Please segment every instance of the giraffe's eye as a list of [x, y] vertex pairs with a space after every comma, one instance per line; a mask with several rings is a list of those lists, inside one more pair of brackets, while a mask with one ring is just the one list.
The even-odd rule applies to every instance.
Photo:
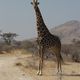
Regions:
[[33, 2], [30, 3], [33, 5]]

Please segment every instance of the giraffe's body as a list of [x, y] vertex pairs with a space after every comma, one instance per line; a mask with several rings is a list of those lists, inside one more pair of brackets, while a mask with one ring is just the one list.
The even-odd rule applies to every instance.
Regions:
[[38, 74], [41, 75], [42, 73], [43, 64], [44, 54], [45, 50], [48, 49], [52, 51], [54, 52], [52, 53], [55, 53], [57, 60], [58, 64], [57, 69], [58, 67], [58, 71], [61, 70], [61, 61], [62, 59], [60, 51], [61, 53], [61, 42], [59, 38], [59, 37], [56, 36], [51, 34], [47, 28], [42, 17], [41, 13], [39, 9], [37, 0], [35, 0], [37, 1], [33, 0], [33, 3], [31, 4], [33, 4], [36, 15], [36, 22], [37, 26], [38, 38], [37, 39], [39, 40], [37, 40], [39, 48], [39, 58], [40, 56], [39, 63], [39, 70]]

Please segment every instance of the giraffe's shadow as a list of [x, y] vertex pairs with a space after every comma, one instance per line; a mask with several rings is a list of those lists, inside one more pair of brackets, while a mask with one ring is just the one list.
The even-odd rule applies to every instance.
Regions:
[[43, 74], [46, 76], [55, 76], [57, 80], [63, 80], [63, 77], [80, 77], [80, 74], [74, 74], [70, 73], [72, 74], [64, 73], [60, 73], [62, 74], [58, 74], [48, 75]]
[[80, 76], [80, 74], [71, 74], [73, 73], [69, 74], [67, 73], [63, 73], [61, 74], [57, 74], [49, 75], [45, 74], [47, 75], [43, 74], [46, 76], [77, 76], [75, 77]]
[[64, 73], [66, 74], [57, 75], [57, 80], [63, 80], [63, 77], [69, 77], [67, 76], [74, 77], [80, 77], [80, 74], [70, 74]]

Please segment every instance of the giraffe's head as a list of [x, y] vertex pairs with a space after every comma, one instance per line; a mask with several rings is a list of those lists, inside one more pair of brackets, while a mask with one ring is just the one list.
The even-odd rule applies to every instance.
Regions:
[[35, 9], [39, 4], [38, 0], [34, 0], [30, 3], [34, 6]]

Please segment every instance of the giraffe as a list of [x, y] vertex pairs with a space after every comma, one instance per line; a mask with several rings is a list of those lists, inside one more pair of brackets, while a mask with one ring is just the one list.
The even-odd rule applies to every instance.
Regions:
[[62, 72], [61, 64], [62, 60], [63, 60], [60, 52], [61, 52], [61, 42], [58, 36], [51, 34], [48, 29], [44, 22], [43, 18], [38, 5], [39, 5], [39, 4], [38, 0], [32, 0], [34, 1], [30, 3], [34, 6], [33, 7], [36, 15], [36, 23], [38, 36], [37, 41], [39, 48], [39, 66], [37, 74], [40, 75], [42, 75], [42, 71], [43, 67], [44, 55], [46, 49], [47, 51], [47, 49], [53, 52], [54, 53], [55, 53], [57, 60], [57, 66], [58, 72]]

